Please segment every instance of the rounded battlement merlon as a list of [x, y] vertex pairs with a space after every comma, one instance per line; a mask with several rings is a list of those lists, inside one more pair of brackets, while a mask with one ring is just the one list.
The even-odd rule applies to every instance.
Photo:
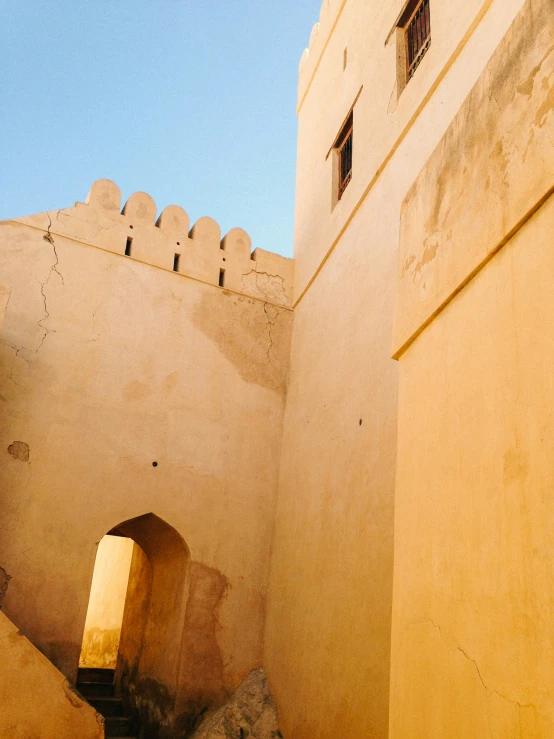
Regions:
[[113, 181], [102, 179], [93, 184], [84, 203], [77, 203], [72, 208], [40, 214], [17, 220], [48, 232], [51, 238], [64, 237], [215, 286], [286, 307], [292, 306], [293, 261], [289, 259], [257, 249], [253, 252], [250, 236], [242, 228], [232, 228], [223, 238], [219, 224], [210, 217], [200, 217], [191, 228], [188, 214], [179, 205], [166, 206], [158, 217], [156, 204], [149, 194], [135, 191], [127, 200], [121, 210], [121, 191]]
[[304, 51], [301, 57], [299, 71], [298, 95], [297, 112], [300, 112], [303, 103], [331, 34], [346, 3], [346, 0], [323, 0], [320, 12], [319, 22], [314, 25], [310, 36], [309, 45]]
[[105, 211], [113, 211], [119, 213], [121, 206], [121, 192], [117, 184], [110, 180], [106, 179], [102, 179], [94, 182], [91, 187], [85, 201], [86, 205], [91, 205]]

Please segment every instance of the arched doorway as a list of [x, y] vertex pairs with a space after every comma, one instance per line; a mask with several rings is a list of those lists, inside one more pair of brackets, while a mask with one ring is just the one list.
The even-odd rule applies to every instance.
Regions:
[[[125, 557], [128, 556], [128, 570], [116, 659], [105, 649], [106, 664], [113, 668], [113, 688], [95, 690], [121, 699], [125, 715], [135, 729], [139, 726], [144, 736], [154, 739], [171, 736], [174, 718], [188, 590], [188, 576], [190, 564], [190, 552], [184, 540], [176, 530], [154, 514], [150, 513], [121, 523], [108, 532], [111, 549], [120, 551], [119, 564], [125, 566]], [[90, 619], [87, 614], [87, 625], [92, 625], [93, 598], [106, 603], [110, 602], [110, 592], [102, 592], [103, 586], [108, 590], [125, 577], [122, 573], [117, 574], [101, 557], [103, 550], [99, 547], [89, 607]], [[82, 667], [86, 667], [84, 654], [91, 645], [91, 631], [85, 629], [82, 653]], [[121, 543], [119, 549], [113, 545], [117, 538]], [[125, 541], [135, 542], [128, 548]], [[96, 692], [90, 685], [89, 692]]]

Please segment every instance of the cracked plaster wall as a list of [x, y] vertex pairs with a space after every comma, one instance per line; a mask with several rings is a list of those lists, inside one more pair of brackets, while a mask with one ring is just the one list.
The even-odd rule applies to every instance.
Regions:
[[[219, 607], [215, 645], [223, 665], [212, 694], [218, 699], [236, 687], [249, 671], [261, 665], [264, 615], [290, 339], [292, 313], [280, 305], [214, 286], [122, 255], [130, 217], [141, 218], [130, 209], [106, 228], [93, 211], [108, 207], [113, 188], [95, 189], [109, 201], [0, 223], [0, 273], [11, 294], [0, 338], [1, 461], [0, 466], [0, 564], [12, 578], [2, 606], [5, 612], [21, 630], [69, 679], [75, 679], [97, 544], [114, 525], [152, 511], [180, 532], [197, 563], [222, 573], [230, 585]], [[150, 232], [155, 247], [158, 228], [133, 222], [137, 248]], [[16, 440], [29, 446], [28, 460], [17, 459], [7, 450]]]
[[[250, 237], [243, 229], [233, 228], [223, 238], [219, 225], [210, 217], [202, 217], [191, 228], [188, 214], [179, 206], [172, 205], [165, 207], [157, 219], [157, 205], [147, 193], [137, 192], [130, 196], [121, 210], [121, 193], [117, 185], [109, 180], [98, 180], [93, 183], [85, 202], [78, 202], [72, 207], [17, 219], [21, 223], [46, 231], [43, 239], [52, 244], [56, 260], [56, 237], [63, 236], [111, 252], [130, 258], [214, 286], [220, 285], [222, 273], [224, 286], [230, 291], [269, 301], [277, 305], [290, 307], [292, 298], [294, 267], [292, 260], [258, 248], [253, 251]], [[55, 260], [52, 271], [58, 272]]]
[[433, 317], [466, 282], [504, 243], [537, 206], [554, 191], [554, 3], [550, 0], [536, 0], [526, 3], [498, 49], [494, 54], [459, 112], [408, 193], [403, 204], [396, 307], [393, 337], [393, 349], [397, 357]]
[[554, 443], [552, 362], [554, 260], [551, 245], [554, 222], [554, 201], [552, 197], [421, 334], [400, 359], [399, 444], [395, 520], [395, 564], [391, 696], [391, 739], [469, 739], [548, 739], [554, 735], [553, 666], [552, 662], [554, 597], [552, 570], [554, 547], [551, 533], [554, 508], [551, 492]]
[[551, 140], [554, 122], [554, 5], [551, 0], [528, 0], [467, 102], [406, 199], [403, 214], [397, 319], [400, 377], [396, 503], [390, 737], [418, 739], [548, 739], [554, 735], [554, 701], [551, 690], [554, 611], [551, 472], [554, 444], [552, 362], [554, 260], [551, 247], [554, 213], [554, 151]]

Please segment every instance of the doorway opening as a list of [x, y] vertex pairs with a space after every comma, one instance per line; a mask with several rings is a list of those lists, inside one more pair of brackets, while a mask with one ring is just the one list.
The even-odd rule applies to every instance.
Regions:
[[190, 553], [185, 541], [175, 529], [154, 514], [150, 513], [118, 524], [100, 542], [95, 563], [79, 666], [78, 689], [106, 719], [106, 736], [135, 736], [139, 730], [152, 739], [171, 735], [174, 720], [181, 662], [181, 645], [185, 623]]

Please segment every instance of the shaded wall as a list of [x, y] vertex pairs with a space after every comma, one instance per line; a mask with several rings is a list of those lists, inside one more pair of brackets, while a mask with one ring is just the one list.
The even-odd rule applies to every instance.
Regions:
[[133, 548], [133, 541], [122, 537], [106, 536], [100, 542], [96, 556], [79, 665], [84, 667], [116, 669], [118, 652]]
[[0, 736], [12, 739], [73, 739], [77, 736], [81, 739], [104, 739], [103, 718], [77, 694], [64, 676], [23, 636], [4, 614], [0, 612]]
[[126, 599], [123, 617], [119, 652], [115, 678], [115, 683], [119, 688], [128, 713], [135, 713], [138, 717], [138, 712], [134, 695], [139, 678], [140, 660], [148, 615], [152, 581], [152, 567], [149, 559], [141, 547], [135, 544], [133, 548]]

